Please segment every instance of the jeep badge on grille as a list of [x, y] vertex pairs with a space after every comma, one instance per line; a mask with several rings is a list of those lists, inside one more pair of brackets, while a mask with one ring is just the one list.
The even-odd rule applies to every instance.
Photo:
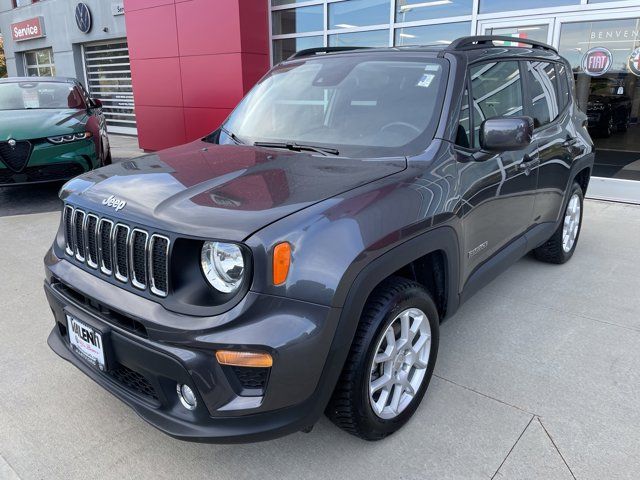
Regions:
[[115, 211], [119, 211], [123, 209], [126, 205], [126, 201], [117, 199], [115, 196], [112, 195], [107, 198], [103, 199], [102, 204], [115, 209]]

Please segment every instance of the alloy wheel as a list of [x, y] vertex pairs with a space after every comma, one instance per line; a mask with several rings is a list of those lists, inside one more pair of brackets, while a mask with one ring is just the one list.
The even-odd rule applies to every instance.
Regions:
[[564, 252], [566, 253], [570, 252], [574, 245], [579, 231], [581, 216], [581, 209], [580, 198], [578, 194], [574, 193], [570, 199], [566, 211], [563, 227], [562, 244]]
[[415, 308], [410, 308], [398, 314], [388, 326], [379, 339], [371, 365], [368, 389], [371, 407], [376, 415], [383, 419], [394, 419], [407, 408], [419, 390], [425, 378], [431, 349], [431, 329], [429, 321], [426, 315], [422, 310]]

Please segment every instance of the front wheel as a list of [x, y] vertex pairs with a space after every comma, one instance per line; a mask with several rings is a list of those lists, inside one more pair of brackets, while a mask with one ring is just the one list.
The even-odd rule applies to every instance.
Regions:
[[572, 256], [576, 248], [581, 228], [584, 199], [582, 189], [579, 184], [574, 183], [571, 192], [565, 211], [563, 220], [554, 234], [547, 242], [533, 251], [535, 257], [539, 260], [550, 263], [562, 264], [569, 260]]
[[341, 376], [326, 411], [327, 415], [337, 426], [354, 435], [367, 440], [379, 440], [397, 431], [411, 418], [423, 398], [433, 373], [439, 341], [439, 320], [437, 308], [428, 292], [417, 283], [401, 278], [390, 278], [375, 289], [368, 300], [360, 320], [358, 328]]

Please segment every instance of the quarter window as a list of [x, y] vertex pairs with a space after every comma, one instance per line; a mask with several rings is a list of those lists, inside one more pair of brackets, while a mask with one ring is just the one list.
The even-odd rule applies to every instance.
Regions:
[[515, 61], [507, 61], [483, 64], [470, 68], [474, 118], [474, 144], [479, 146], [479, 137], [480, 127], [483, 121], [491, 118], [503, 116], [517, 116], [523, 114], [523, 98], [519, 62]]
[[556, 78], [554, 65], [552, 63], [540, 62], [526, 62], [528, 79], [528, 84], [531, 101], [531, 115], [534, 120], [534, 128], [543, 126], [551, 122], [557, 118], [558, 114], [558, 106], [555, 77]]
[[566, 65], [562, 64], [557, 64], [556, 68], [557, 72], [559, 89], [559, 94], [560, 110], [564, 110], [565, 107], [569, 104], [570, 96], [570, 87], [568, 81]]

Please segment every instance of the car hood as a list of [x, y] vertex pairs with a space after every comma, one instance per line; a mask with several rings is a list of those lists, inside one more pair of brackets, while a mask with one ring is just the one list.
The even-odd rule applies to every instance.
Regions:
[[[241, 241], [268, 224], [308, 206], [364, 184], [406, 169], [406, 158], [367, 159], [354, 159], [235, 145], [214, 145], [200, 141], [119, 163], [87, 173], [66, 184], [61, 193], [62, 199], [111, 217], [120, 217], [146, 226], [197, 237]], [[127, 204], [120, 210], [104, 205], [103, 201], [111, 196]]]
[[5, 141], [12, 138], [16, 140], [24, 140], [41, 138], [66, 134], [83, 130], [87, 119], [87, 114], [86, 110], [68, 109], [59, 110], [49, 109], [36, 109], [32, 110], [0, 110], [0, 141]]

